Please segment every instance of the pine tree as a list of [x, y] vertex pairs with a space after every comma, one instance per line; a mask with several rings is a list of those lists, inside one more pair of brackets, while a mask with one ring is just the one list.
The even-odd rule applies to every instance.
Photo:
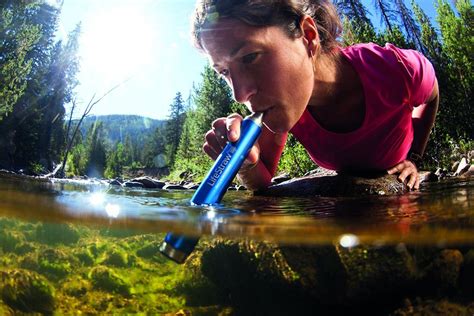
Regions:
[[87, 150], [87, 157], [86, 174], [91, 177], [103, 177], [106, 164], [106, 151], [103, 134], [103, 122], [99, 122], [92, 125], [88, 133], [86, 146]]
[[394, 11], [391, 6], [391, 3], [383, 0], [373, 0], [373, 4], [376, 11], [380, 14], [382, 23], [383, 24], [388, 28], [389, 33], [393, 33], [393, 28], [395, 24], [396, 26], [396, 20], [395, 16]]
[[173, 166], [181, 135], [185, 119], [185, 105], [181, 93], [177, 92], [172, 104], [170, 106], [170, 112], [169, 119], [166, 125], [166, 153], [168, 161], [169, 166]]
[[178, 174], [184, 171], [190, 172], [197, 177], [204, 177], [213, 161], [208, 156], [203, 153], [202, 148], [204, 141], [204, 135], [211, 127], [212, 122], [219, 117], [225, 117], [234, 111], [231, 110], [237, 108], [237, 104], [233, 101], [230, 89], [223, 79], [221, 79], [212, 68], [206, 65], [202, 74], [202, 84], [195, 90], [193, 99], [196, 107], [195, 109], [188, 109], [182, 135], [180, 142], [179, 150], [173, 170]]
[[419, 51], [423, 53], [425, 52], [424, 46], [421, 41], [421, 32], [418, 24], [417, 24], [411, 11], [405, 4], [404, 0], [395, 0], [394, 3], [399, 16], [408, 41], [413, 43], [414, 47]]

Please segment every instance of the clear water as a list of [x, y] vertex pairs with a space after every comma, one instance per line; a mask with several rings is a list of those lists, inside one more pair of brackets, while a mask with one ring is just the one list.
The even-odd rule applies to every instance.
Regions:
[[[47, 181], [36, 181], [4, 175], [0, 180], [0, 227], [3, 235], [0, 239], [1, 252], [0, 271], [3, 275], [3, 285], [15, 270], [34, 272], [46, 280], [55, 291], [53, 307], [37, 308], [12, 302], [0, 280], [0, 293], [4, 293], [0, 312], [31, 311], [66, 313], [77, 311], [95, 313], [124, 312], [210, 314], [239, 314], [239, 310], [229, 297], [221, 298], [217, 283], [211, 286], [216, 295], [201, 300], [194, 298], [189, 286], [195, 281], [193, 264], [177, 265], [155, 252], [148, 256], [137, 255], [144, 246], [158, 243], [167, 231], [203, 237], [197, 251], [201, 252], [218, 237], [234, 240], [264, 241], [292, 248], [305, 247], [312, 249], [319, 247], [333, 246], [351, 249], [359, 247], [386, 248], [399, 246], [437, 250], [459, 249], [467, 263], [469, 249], [474, 248], [474, 180], [458, 179], [423, 185], [422, 190], [399, 196], [378, 196], [350, 198], [313, 197], [309, 198], [272, 198], [256, 196], [244, 191], [228, 191], [221, 206], [204, 208], [188, 205], [194, 191], [172, 191], [113, 187], [98, 183], [59, 180]], [[99, 285], [93, 276], [96, 266], [108, 267], [130, 284], [125, 292]], [[71, 242], [58, 236], [53, 225], [73, 227], [77, 235]], [[456, 288], [455, 302], [469, 306], [470, 296]], [[95, 249], [87, 263], [73, 257], [85, 249]], [[65, 260], [46, 259], [41, 256], [49, 251], [62, 251]], [[112, 263], [113, 251], [126, 253], [125, 263]], [[404, 306], [395, 304], [391, 309], [375, 309], [375, 314], [389, 313]], [[69, 262], [68, 268], [61, 270], [59, 262]], [[259, 311], [272, 309], [264, 307], [253, 311]], [[433, 297], [426, 293], [428, 302]], [[406, 297], [418, 297], [412, 293]]]

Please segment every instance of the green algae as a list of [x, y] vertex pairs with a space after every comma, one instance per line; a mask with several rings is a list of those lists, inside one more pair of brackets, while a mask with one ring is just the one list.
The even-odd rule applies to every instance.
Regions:
[[20, 269], [16, 269], [14, 270], [0, 271], [1, 279], [0, 284], [2, 300], [10, 307], [24, 312], [32, 312], [51, 313], [55, 308], [55, 291], [52, 285], [42, 276], [34, 272]]
[[[178, 265], [161, 255], [158, 248], [165, 234], [107, 233], [103, 230], [65, 225], [79, 234], [74, 240], [67, 238], [57, 244], [37, 238], [37, 232], [45, 229], [43, 224], [8, 220], [6, 240], [12, 241], [5, 248], [0, 244], [0, 271], [3, 280], [0, 284], [0, 313], [8, 315], [23, 312], [66, 314], [159, 314], [182, 315], [287, 314], [302, 312], [307, 308], [326, 314], [325, 305], [336, 311], [351, 311], [352, 305], [363, 309], [368, 303], [374, 311], [375, 300], [400, 302], [402, 296], [411, 295], [410, 287], [416, 283], [426, 287], [436, 286], [459, 296], [465, 301], [472, 300], [472, 280], [474, 261], [474, 252], [470, 250], [441, 249], [420, 251], [402, 246], [381, 248], [361, 246], [350, 248], [343, 248], [337, 245], [305, 246], [283, 246], [268, 242], [203, 237], [184, 265]], [[454, 301], [448, 308], [467, 308], [467, 304]], [[392, 311], [399, 313], [408, 311], [402, 307], [392, 304]], [[426, 295], [440, 295], [421, 288], [415, 288]], [[49, 231], [63, 230], [65, 226], [59, 229], [48, 226]], [[31, 296], [43, 297], [41, 302], [35, 301]], [[6, 223], [0, 220], [0, 226]]]
[[92, 269], [89, 274], [89, 277], [93, 285], [98, 289], [102, 289], [114, 293], [118, 293], [124, 295], [131, 295], [131, 285], [127, 283], [125, 279], [120, 276], [111, 269], [107, 267], [103, 266], [97, 266]]
[[67, 245], [76, 243], [80, 239], [80, 234], [77, 228], [71, 224], [45, 223], [41, 223], [37, 226], [36, 233], [36, 240], [50, 245], [63, 244]]

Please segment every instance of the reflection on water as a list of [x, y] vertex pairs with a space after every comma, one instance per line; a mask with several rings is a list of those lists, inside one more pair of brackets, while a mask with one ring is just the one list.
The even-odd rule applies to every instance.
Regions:
[[361, 243], [386, 244], [402, 242], [436, 244], [445, 244], [465, 242], [470, 243], [474, 242], [474, 180], [448, 181], [426, 185], [422, 190], [399, 196], [379, 196], [351, 198], [332, 198], [324, 197], [302, 198], [282, 198], [254, 196], [247, 192], [228, 191], [220, 207], [201, 207], [188, 205], [193, 191], [149, 190], [115, 187], [99, 184], [69, 182], [57, 180], [53, 182], [33, 182], [22, 179], [3, 179], [0, 183], [0, 214], [6, 216], [65, 222], [78, 222], [82, 224], [101, 225], [139, 230], [145, 232], [165, 232], [170, 230], [191, 235], [215, 235], [235, 237], [249, 237], [280, 242], [313, 244], [330, 243], [348, 234], [356, 235]]
[[[284, 198], [253, 196], [247, 192], [230, 191], [225, 196], [221, 206], [205, 207], [189, 206], [193, 191], [148, 190], [113, 187], [100, 183], [63, 181], [43, 182], [16, 177], [2, 177], [0, 181], [0, 315], [27, 312], [74, 314], [79, 311], [86, 314], [134, 313], [180, 315], [291, 315], [310, 311], [324, 315], [370, 314], [377, 315], [472, 315], [474, 311], [474, 180], [459, 180], [424, 185], [422, 190], [400, 196]], [[162, 256], [158, 250], [167, 231], [202, 237], [197, 247], [184, 265], [178, 265]]]

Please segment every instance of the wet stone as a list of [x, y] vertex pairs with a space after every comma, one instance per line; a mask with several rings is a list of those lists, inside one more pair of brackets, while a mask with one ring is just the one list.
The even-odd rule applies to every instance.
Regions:
[[135, 178], [130, 182], [135, 182], [143, 184], [143, 188], [159, 189], [163, 188], [166, 184], [165, 182], [161, 181], [155, 180], [149, 177], [138, 177], [140, 178]]
[[109, 183], [109, 185], [116, 186], [122, 186], [122, 183], [117, 179], [113, 179], [115, 180], [111, 180]]
[[408, 191], [406, 186], [398, 181], [396, 175], [379, 174], [359, 176], [360, 175], [339, 174], [329, 171], [320, 170], [306, 176], [289, 180], [269, 187], [256, 193], [257, 195], [272, 196], [286, 196], [303, 197], [326, 196], [330, 197], [335, 196], [349, 196], [398, 194], [402, 194]]
[[168, 190], [187, 190], [187, 188], [185, 186], [176, 184], [167, 184], [161, 189]]
[[143, 183], [139, 182], [129, 181], [127, 181], [122, 184], [123, 187], [134, 188], [143, 188], [145, 187]]

